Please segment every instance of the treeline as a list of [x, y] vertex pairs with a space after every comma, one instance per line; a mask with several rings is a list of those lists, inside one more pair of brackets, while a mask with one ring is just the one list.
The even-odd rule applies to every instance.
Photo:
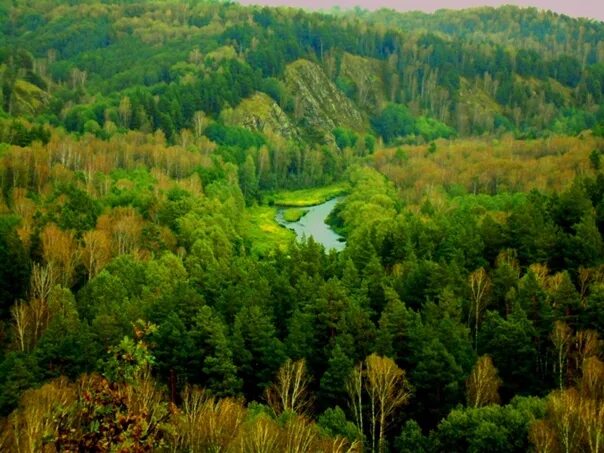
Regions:
[[[508, 5], [499, 8], [481, 7], [462, 10], [450, 10], [442, 9], [430, 14], [417, 12], [403, 13], [385, 9], [374, 12], [356, 10], [353, 14], [360, 15], [370, 23], [382, 24], [403, 29], [420, 29], [463, 38], [477, 43], [481, 38], [509, 46], [534, 51], [549, 58], [561, 54], [571, 54], [580, 51], [581, 62], [590, 64], [602, 62], [601, 23], [591, 19], [577, 19], [551, 11], [534, 8], [520, 8]], [[580, 29], [575, 29], [578, 24]]]

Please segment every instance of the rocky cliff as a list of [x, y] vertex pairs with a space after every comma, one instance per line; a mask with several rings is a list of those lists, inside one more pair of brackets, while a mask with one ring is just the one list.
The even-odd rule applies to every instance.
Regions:
[[285, 82], [289, 92], [294, 100], [294, 120], [301, 129], [306, 137], [320, 142], [329, 143], [333, 142], [332, 130], [337, 127], [344, 127], [359, 131], [367, 128], [367, 120], [350, 99], [346, 97], [328, 77], [320, 66], [307, 60], [299, 60], [287, 66], [285, 73]]

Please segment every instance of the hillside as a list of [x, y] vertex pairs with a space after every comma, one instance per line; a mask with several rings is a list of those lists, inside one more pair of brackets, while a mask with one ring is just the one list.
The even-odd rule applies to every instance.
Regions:
[[[306, 143], [322, 143], [335, 125], [368, 132], [368, 120], [377, 117], [388, 102], [409, 105], [414, 116], [427, 116], [443, 122], [463, 135], [512, 132], [520, 136], [538, 136], [548, 131], [573, 134], [599, 126], [604, 115], [599, 108], [604, 84], [603, 24], [512, 7], [470, 10], [458, 13], [444, 11], [433, 15], [391, 13], [386, 11], [322, 15], [293, 10], [244, 7], [235, 4], [159, 2], [54, 4], [21, 1], [2, 25], [4, 48], [1, 52], [4, 110], [16, 103], [24, 106], [16, 112], [32, 116], [31, 104], [52, 124], [80, 134], [97, 124], [101, 130], [110, 122], [127, 129], [160, 128], [172, 141], [182, 128], [193, 129], [194, 113], [201, 110], [216, 120], [225, 108], [234, 108], [258, 90], [272, 97], [293, 123], [301, 126]], [[40, 104], [40, 97], [14, 78], [25, 71], [53, 99]], [[467, 99], [468, 89], [494, 107], [486, 109]], [[128, 97], [131, 112], [120, 115], [120, 101]], [[322, 89], [309, 96], [308, 82]], [[120, 64], [126, 56], [130, 64]]]

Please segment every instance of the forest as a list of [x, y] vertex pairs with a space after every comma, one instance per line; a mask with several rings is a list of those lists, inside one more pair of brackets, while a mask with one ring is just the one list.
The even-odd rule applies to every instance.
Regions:
[[[108, 451], [123, 452], [520, 452], [559, 453], [604, 452], [604, 23], [530, 8], [483, 8], [427, 14], [335, 9], [321, 13], [208, 0], [14, 0], [0, 5], [0, 450], [10, 452]], [[282, 205], [294, 221], [304, 216], [305, 208], [336, 197], [340, 200], [326, 221], [347, 242], [343, 251], [329, 250], [312, 237], [299, 238], [274, 220]]]

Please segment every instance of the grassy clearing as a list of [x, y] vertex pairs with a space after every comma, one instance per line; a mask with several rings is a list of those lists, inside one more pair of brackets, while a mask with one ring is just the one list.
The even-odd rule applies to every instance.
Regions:
[[254, 252], [262, 255], [277, 247], [283, 250], [287, 249], [292, 240], [295, 238], [295, 233], [283, 227], [276, 222], [275, 218], [277, 211], [276, 207], [260, 206], [256, 206], [247, 209], [248, 222], [249, 226], [246, 232], [246, 237], [252, 244], [252, 249]]
[[283, 219], [288, 222], [296, 222], [300, 220], [308, 211], [307, 209], [299, 208], [288, 208], [283, 211]]
[[328, 186], [291, 191], [282, 191], [266, 197], [266, 201], [273, 201], [275, 206], [288, 207], [296, 207], [298, 208], [312, 206], [323, 203], [338, 196], [346, 194], [349, 190], [348, 184], [341, 183]]

